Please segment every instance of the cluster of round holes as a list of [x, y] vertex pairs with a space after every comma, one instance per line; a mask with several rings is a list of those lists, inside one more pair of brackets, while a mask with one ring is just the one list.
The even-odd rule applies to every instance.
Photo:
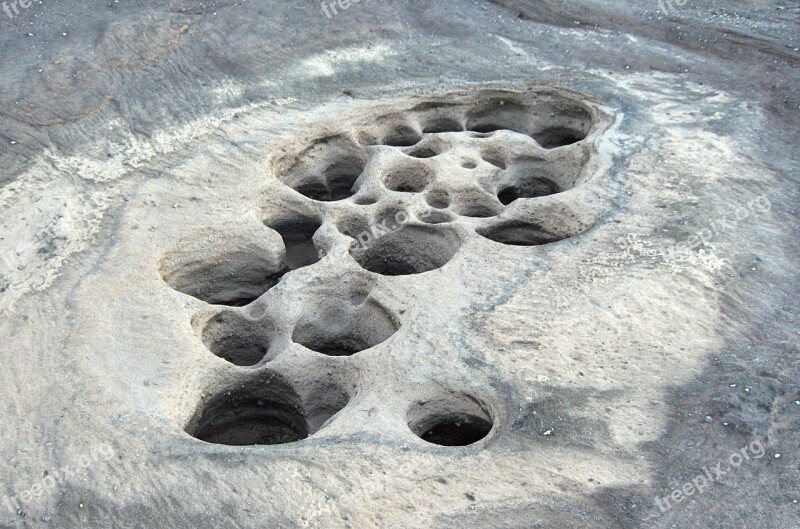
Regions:
[[[564, 158], [582, 159], [580, 150], [562, 149], [586, 139], [595, 119], [584, 105], [562, 99], [555, 103], [525, 103], [522, 98], [509, 94], [480, 97], [469, 105], [429, 102], [400, 115], [382, 116], [361, 129], [317, 139], [300, 154], [280, 157], [272, 164], [282, 182], [316, 203], [351, 199], [354, 206], [375, 206], [372, 224], [359, 214], [336, 224], [350, 238], [345, 251], [363, 269], [377, 276], [408, 276], [442, 269], [459, 252], [464, 233], [458, 218], [466, 220], [480, 237], [509, 246], [534, 246], [552, 243], [572, 235], [501, 214], [521, 201], [539, 199], [572, 189], [582, 177], [564, 168]], [[369, 293], [371, 288], [353, 287], [345, 298], [316, 294], [288, 327], [273, 322], [263, 310], [255, 320], [241, 309], [222, 309], [203, 324], [199, 335], [211, 353], [250, 374], [203, 402], [185, 430], [202, 441], [233, 445], [280, 444], [298, 441], [312, 435], [345, 406], [350, 398], [337, 384], [328, 383], [324, 391], [308, 390], [322, 383], [289, 381], [267, 366], [289, 342], [321, 357], [349, 357], [383, 344], [401, 328], [396, 316]], [[165, 260], [161, 268], [166, 281], [176, 289], [214, 305], [245, 306], [260, 298], [292, 271], [315, 265], [328, 248], [320, 248], [318, 242], [331, 239], [320, 234], [322, 216], [293, 214], [265, 222], [284, 242], [277, 256], [255, 245], [227, 251], [211, 259]], [[495, 426], [491, 410], [473, 396], [448, 392], [410, 405], [407, 411], [408, 429], [425, 442], [445, 446], [468, 446], [486, 438]], [[438, 173], [451, 170], [462, 180], [489, 178], [478, 187], [453, 189]], [[427, 204], [425, 212], [410, 214], [409, 200]], [[387, 208], [385, 193], [397, 200]]]

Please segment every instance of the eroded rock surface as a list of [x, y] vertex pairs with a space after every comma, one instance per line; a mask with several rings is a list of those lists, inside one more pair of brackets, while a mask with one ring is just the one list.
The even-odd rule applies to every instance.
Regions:
[[787, 2], [577, 2], [359, 2], [345, 9], [311, 3], [179, 1], [95, 4], [46, 1], [0, 16], [0, 184], [0, 326], [4, 366], [0, 386], [0, 527], [420, 527], [797, 528], [799, 471], [797, 163], [798, 6]]

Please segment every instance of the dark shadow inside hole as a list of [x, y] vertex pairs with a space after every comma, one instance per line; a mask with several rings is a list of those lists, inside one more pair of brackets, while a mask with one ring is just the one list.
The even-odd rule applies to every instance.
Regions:
[[409, 157], [410, 156], [415, 158], [419, 158], [423, 159], [430, 158], [437, 156], [437, 152], [430, 148], [422, 148], [418, 148], [411, 151], [407, 153]]
[[425, 432], [418, 433], [419, 437], [430, 443], [445, 446], [467, 446], [479, 441], [487, 436], [493, 427], [492, 423], [483, 418], [468, 414], [455, 414], [435, 418], [427, 421]]
[[287, 266], [293, 270], [314, 264], [320, 260], [319, 252], [314, 243], [312, 238], [321, 225], [318, 221], [307, 219], [296, 221], [285, 221], [267, 225], [281, 235], [286, 248], [286, 254]]
[[449, 198], [446, 192], [435, 191], [430, 193], [426, 197], [426, 202], [432, 207], [438, 209], [446, 209], [449, 205]]
[[476, 133], [483, 134], [487, 134], [506, 129], [503, 126], [489, 123], [490, 124], [484, 124], [476, 125], [470, 128], [471, 131]]
[[277, 284], [283, 274], [282, 265], [277, 259], [272, 259], [266, 250], [259, 251], [245, 246], [219, 255], [195, 257], [168, 273], [164, 273], [164, 279], [172, 288], [213, 305], [221, 305], [238, 307], [248, 305]]
[[244, 367], [253, 366], [259, 363], [266, 356], [268, 348], [266, 344], [258, 343], [250, 343], [238, 336], [229, 336], [215, 343], [214, 348], [220, 352], [217, 355], [235, 365]]
[[552, 149], [573, 144], [583, 140], [587, 135], [577, 130], [565, 127], [551, 127], [533, 135], [533, 137], [539, 145], [546, 149]]
[[362, 197], [357, 197], [354, 199], [354, 203], [358, 205], [371, 205], [377, 203], [378, 199], [374, 197], [370, 196], [360, 196]]
[[321, 299], [313, 314], [306, 315], [296, 326], [292, 336], [293, 341], [302, 345], [311, 350], [330, 356], [350, 356], [380, 344], [393, 335], [399, 327], [395, 320], [385, 308], [373, 300], [367, 298], [367, 294], [355, 293], [349, 300], [333, 299], [335, 300]]
[[487, 162], [494, 166], [499, 168], [500, 169], [506, 169], [506, 163], [502, 160], [499, 158], [487, 156], [486, 155], [483, 159]]
[[303, 344], [305, 347], [325, 355], [337, 357], [346, 356], [350, 356], [366, 349], [369, 348], [363, 341], [344, 338], [332, 339], [325, 341], [309, 341]]
[[[353, 195], [356, 182], [365, 168], [366, 154], [363, 148], [344, 135], [316, 139], [301, 153], [279, 160], [276, 167], [281, 179], [289, 186], [310, 199], [325, 202], [342, 200]], [[282, 168], [285, 164], [289, 167]]]
[[505, 130], [521, 133], [527, 133], [530, 114], [527, 106], [516, 102], [504, 99], [493, 99], [481, 103], [468, 113], [467, 124], [467, 129], [477, 133], [491, 133], [496, 131]]
[[322, 201], [330, 201], [330, 193], [328, 188], [323, 182], [314, 180], [305, 182], [295, 187], [295, 190], [305, 196], [313, 200]]
[[299, 399], [293, 390], [279, 379], [267, 379], [252, 383], [250, 387], [227, 391], [208, 401], [192, 420], [186, 430], [191, 435], [205, 442], [235, 446], [271, 445], [295, 442], [306, 438], [309, 434], [309, 426], [300, 406]]
[[480, 228], [476, 230], [479, 235], [496, 242], [503, 244], [517, 246], [537, 246], [552, 243], [568, 237], [560, 236], [546, 231], [537, 225], [520, 221], [511, 221], [492, 226]]
[[431, 178], [430, 171], [423, 166], [415, 164], [414, 165], [404, 166], [394, 169], [385, 175], [383, 180], [386, 187], [392, 191], [410, 193], [418, 193], [424, 190], [430, 182]]
[[399, 127], [386, 136], [383, 143], [388, 146], [397, 147], [409, 147], [417, 144], [422, 139], [421, 135], [412, 129], [405, 127]]
[[429, 211], [420, 216], [420, 220], [428, 224], [440, 224], [450, 222], [454, 219], [449, 213], [441, 211]]
[[358, 157], [348, 157], [339, 160], [327, 167], [323, 174], [327, 187], [327, 194], [323, 201], [336, 201], [348, 198], [354, 194], [353, 189], [364, 168], [363, 162]]
[[306, 439], [308, 433], [304, 418], [295, 410], [280, 403], [258, 401], [240, 402], [227, 409], [221, 409], [210, 419], [199, 427], [195, 434], [196, 438], [211, 443], [236, 446], [284, 444]]
[[499, 200], [502, 204], [507, 205], [521, 198], [534, 198], [552, 195], [560, 192], [559, 186], [554, 182], [546, 178], [540, 177], [536, 177], [521, 180], [523, 181], [517, 185], [511, 185], [500, 190], [497, 195]]
[[469, 203], [471, 204], [466, 204], [460, 207], [458, 212], [461, 216], [473, 218], [489, 218], [498, 215], [497, 211], [490, 207], [479, 203]]
[[243, 307], [250, 304], [276, 285], [277, 285], [283, 275], [283, 271], [274, 274], [270, 274], [257, 284], [245, 285], [239, 285], [233, 289], [221, 289], [217, 291], [212, 295], [207, 297], [205, 301], [210, 304], [222, 305], [234, 307]]
[[462, 126], [457, 120], [441, 119], [430, 123], [424, 127], [423, 132], [432, 134], [456, 132], [464, 131]]
[[515, 186], [510, 186], [501, 190], [498, 194], [498, 198], [502, 204], [507, 205], [520, 198], [519, 189]]
[[249, 367], [257, 365], [266, 357], [269, 347], [269, 338], [263, 323], [251, 321], [241, 317], [236, 313], [229, 313], [223, 312], [213, 317], [205, 326], [202, 333], [202, 340], [206, 347], [217, 356], [235, 365], [243, 367]]

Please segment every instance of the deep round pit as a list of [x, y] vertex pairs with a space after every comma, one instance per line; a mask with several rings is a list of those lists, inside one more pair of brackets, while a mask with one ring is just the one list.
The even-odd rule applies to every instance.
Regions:
[[305, 400], [301, 399], [297, 390], [285, 379], [273, 371], [252, 376], [216, 393], [213, 397], [203, 402], [184, 430], [199, 440], [211, 443], [235, 446], [276, 445], [300, 441], [317, 432], [332, 417], [348, 404], [349, 396], [340, 387], [327, 379], [312, 381]]
[[411, 431], [426, 442], [447, 447], [458, 447], [469, 446], [482, 440], [490, 433], [493, 427], [493, 420], [487, 408], [478, 400], [466, 395], [449, 395], [444, 397], [428, 401], [418, 402], [409, 409], [408, 416]]
[[242, 390], [226, 392], [211, 400], [192, 422], [186, 431], [196, 438], [209, 443], [235, 446], [268, 445], [284, 444], [299, 441], [309, 436], [308, 422], [299, 407], [299, 399], [289, 387], [279, 387], [273, 394], [260, 396], [257, 391]]

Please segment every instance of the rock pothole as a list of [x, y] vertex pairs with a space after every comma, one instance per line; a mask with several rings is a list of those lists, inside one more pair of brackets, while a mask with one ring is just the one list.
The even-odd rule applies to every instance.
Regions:
[[269, 324], [262, 321], [254, 321], [249, 319], [237, 312], [221, 312], [209, 320], [205, 325], [201, 333], [203, 342], [210, 351], [221, 358], [235, 365], [245, 367], [254, 366], [266, 360], [270, 346], [270, 335], [272, 330]]
[[321, 298], [318, 302], [313, 313], [306, 314], [297, 324], [292, 335], [293, 341], [311, 350], [330, 356], [350, 356], [378, 345], [390, 338], [400, 327], [394, 316], [379, 303], [370, 297], [354, 294], [350, 299], [343, 299], [336, 297]]
[[334, 386], [327, 387], [325, 391], [310, 394], [310, 398], [304, 400], [296, 387], [276, 373], [267, 372], [233, 383], [230, 388], [215, 395], [202, 404], [185, 429], [188, 434], [202, 441], [209, 443], [237, 446], [270, 445], [286, 444], [300, 441], [317, 432], [324, 423], [346, 406], [349, 398], [343, 390]]
[[408, 225], [395, 231], [383, 234], [368, 245], [357, 245], [352, 248], [350, 253], [362, 268], [377, 274], [389, 276], [400, 276], [425, 273], [443, 267], [453, 258], [460, 246], [460, 239], [455, 232], [446, 228], [439, 229], [432, 227]]
[[432, 399], [418, 402], [410, 407], [407, 418], [409, 427], [413, 433], [426, 442], [437, 445], [453, 447], [468, 446], [480, 441], [488, 436], [494, 425], [494, 421], [487, 407], [474, 397], [463, 395], [447, 395]]

